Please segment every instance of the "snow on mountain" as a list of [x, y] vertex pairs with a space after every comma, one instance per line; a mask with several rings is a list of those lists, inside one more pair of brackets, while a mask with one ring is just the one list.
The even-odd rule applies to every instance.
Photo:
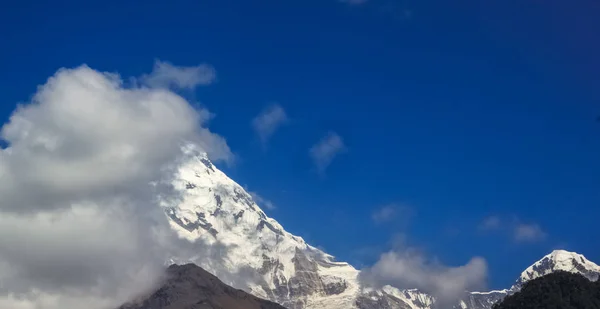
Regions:
[[586, 259], [583, 255], [576, 253], [563, 250], [555, 250], [526, 269], [517, 280], [512, 289], [519, 289], [525, 282], [559, 270], [575, 273], [579, 273], [589, 279], [594, 281], [598, 280], [600, 273], [600, 266]]
[[[377, 290], [361, 287], [358, 279], [359, 271], [347, 263], [335, 261], [334, 257], [306, 243], [302, 238], [289, 233], [275, 220], [267, 216], [245, 190], [213, 165], [205, 154], [197, 151], [193, 145], [184, 148], [187, 158], [178, 168], [171, 185], [180, 193], [181, 199], [160, 201], [172, 227], [180, 237], [198, 246], [195, 252], [174, 256], [172, 260], [179, 263], [193, 262], [215, 275], [228, 284], [247, 291], [259, 297], [274, 301], [290, 309], [316, 308], [337, 309], [428, 309], [434, 307], [434, 298], [417, 290], [401, 290], [388, 286]], [[555, 251], [525, 270], [511, 290], [466, 293], [456, 308], [469, 309], [489, 309], [492, 304], [518, 289], [524, 282], [558, 269], [582, 273], [592, 279], [598, 279], [600, 268], [580, 255], [563, 251]]]
[[492, 308], [493, 304], [501, 300], [509, 294], [509, 290], [497, 290], [486, 292], [473, 292], [467, 293], [463, 299], [459, 301], [458, 308], [465, 309], [475, 309]]
[[[190, 260], [221, 278], [226, 283], [246, 290], [257, 296], [275, 301], [289, 308], [303, 308], [327, 306], [329, 308], [352, 308], [354, 299], [359, 289], [357, 277], [359, 272], [349, 264], [335, 261], [333, 257], [306, 243], [302, 238], [289, 233], [276, 221], [265, 214], [246, 191], [214, 166], [203, 153], [190, 157], [189, 161], [182, 163], [172, 184], [181, 193], [182, 199], [177, 201], [163, 201], [163, 206], [172, 226], [183, 239], [204, 244], [201, 250], [220, 248], [208, 256], [201, 252], [198, 257], [173, 257], [175, 261]], [[194, 147], [185, 149], [190, 155], [195, 152]]]
[[559, 270], [580, 274], [593, 281], [599, 280], [600, 274], [600, 266], [586, 259], [583, 255], [576, 253], [563, 250], [555, 250], [524, 270], [512, 287], [508, 289], [498, 291], [482, 292], [472, 292], [463, 300], [459, 304], [460, 308], [465, 309], [469, 308], [476, 309], [484, 308], [486, 309], [491, 308], [494, 303], [502, 299], [506, 296], [519, 291], [526, 282]]

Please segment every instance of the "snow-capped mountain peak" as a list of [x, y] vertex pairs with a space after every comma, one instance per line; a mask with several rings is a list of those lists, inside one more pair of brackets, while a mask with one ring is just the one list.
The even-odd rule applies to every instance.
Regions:
[[[184, 147], [185, 159], [180, 162], [170, 183], [180, 198], [160, 201], [171, 226], [181, 238], [186, 240], [193, 246], [190, 252], [178, 252], [171, 260], [182, 264], [193, 262], [220, 278], [225, 283], [247, 291], [259, 297], [274, 301], [290, 309], [430, 309], [435, 306], [435, 299], [430, 295], [414, 289], [402, 290], [389, 286], [377, 289], [360, 286], [359, 271], [347, 263], [335, 261], [334, 257], [306, 243], [303, 239], [288, 232], [275, 220], [267, 216], [248, 192], [216, 167], [208, 158], [193, 145]], [[557, 270], [577, 272], [593, 280], [599, 279], [600, 267], [579, 254], [557, 249], [526, 269], [511, 289], [486, 292], [465, 292], [465, 297], [454, 307], [465, 309], [490, 309], [494, 303], [515, 292], [527, 281]]]
[[173, 260], [183, 263], [191, 261], [217, 276], [227, 284], [243, 289], [257, 296], [275, 301], [289, 308], [325, 307], [332, 308], [352, 308], [355, 294], [359, 291], [358, 271], [347, 263], [335, 261], [334, 257], [306, 243], [303, 239], [288, 232], [275, 220], [267, 216], [247, 191], [214, 166], [207, 157], [190, 146], [183, 149], [188, 158], [181, 163], [171, 184], [179, 193], [180, 199], [169, 201], [163, 201], [162, 205], [170, 221], [171, 227], [183, 238], [194, 244], [201, 244], [198, 255], [174, 257]]
[[591, 280], [598, 280], [600, 272], [600, 266], [590, 261], [580, 254], [563, 250], [555, 250], [550, 253], [526, 269], [517, 280], [513, 288], [520, 288], [525, 282], [559, 270], [581, 274]]

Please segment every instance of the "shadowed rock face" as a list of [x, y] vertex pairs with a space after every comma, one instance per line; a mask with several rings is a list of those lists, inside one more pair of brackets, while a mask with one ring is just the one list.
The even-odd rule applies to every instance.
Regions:
[[168, 268], [167, 273], [167, 278], [161, 287], [145, 299], [132, 304], [125, 304], [118, 309], [284, 309], [286, 308], [272, 302], [255, 297], [241, 290], [235, 289], [223, 283], [217, 278], [194, 264], [189, 264], [185, 265], [173, 265]]

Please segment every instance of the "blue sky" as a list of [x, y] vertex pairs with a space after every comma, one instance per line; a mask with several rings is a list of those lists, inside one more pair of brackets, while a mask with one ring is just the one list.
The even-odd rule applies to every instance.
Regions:
[[[591, 241], [600, 213], [600, 106], [600, 19], [600, 5], [592, 1], [453, 1], [369, 0], [358, 5], [331, 0], [254, 0], [147, 2], [143, 6], [131, 1], [18, 3], [0, 11], [0, 92], [2, 96], [0, 115], [5, 122], [17, 103], [24, 101], [59, 68], [87, 64], [95, 69], [133, 77], [150, 71], [156, 58], [186, 67], [206, 62], [216, 68], [217, 83], [183, 95], [205, 106], [216, 115], [210, 124], [211, 130], [225, 137], [237, 158], [235, 165], [222, 167], [234, 179], [273, 203], [277, 209], [266, 211], [291, 232], [358, 266], [372, 264], [398, 234], [406, 235], [407, 242], [450, 265], [463, 265], [471, 256], [483, 256], [490, 266], [490, 287], [507, 287], [526, 266], [557, 247], [579, 252], [600, 263], [600, 249]], [[260, 140], [251, 121], [269, 106], [281, 106], [287, 118], [268, 138]], [[345, 150], [333, 154], [330, 164], [315, 165], [316, 144], [327, 136], [338, 136]]]

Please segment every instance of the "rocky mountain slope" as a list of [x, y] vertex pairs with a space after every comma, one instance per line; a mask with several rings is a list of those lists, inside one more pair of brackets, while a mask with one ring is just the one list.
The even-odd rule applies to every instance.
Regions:
[[241, 290], [235, 289], [226, 285], [216, 277], [197, 266], [193, 264], [187, 264], [185, 265], [172, 265], [167, 270], [167, 276], [165, 281], [159, 289], [146, 298], [135, 303], [122, 306], [120, 309], [285, 309], [281, 305], [255, 297]]
[[[300, 237], [290, 234], [275, 220], [267, 216], [245, 190], [213, 165], [205, 154], [198, 152], [191, 146], [185, 149], [189, 159], [181, 163], [171, 184], [181, 193], [181, 200], [166, 200], [161, 202], [173, 228], [184, 239], [199, 246], [195, 252], [173, 256], [172, 261], [176, 263], [195, 263], [234, 287], [242, 289], [256, 296], [274, 301], [290, 309], [316, 308], [337, 309], [405, 309], [432, 308], [434, 301], [432, 297], [417, 290], [400, 290], [390, 286], [375, 290], [361, 287], [358, 279], [359, 271], [347, 263], [335, 261], [334, 257], [308, 244]], [[577, 254], [564, 251], [555, 251], [525, 270], [512, 288], [500, 291], [465, 293], [465, 297], [455, 307], [465, 309], [478, 309], [491, 308], [492, 304], [519, 289], [524, 282], [556, 270], [579, 272], [592, 279], [597, 279], [600, 272], [600, 267]]]

